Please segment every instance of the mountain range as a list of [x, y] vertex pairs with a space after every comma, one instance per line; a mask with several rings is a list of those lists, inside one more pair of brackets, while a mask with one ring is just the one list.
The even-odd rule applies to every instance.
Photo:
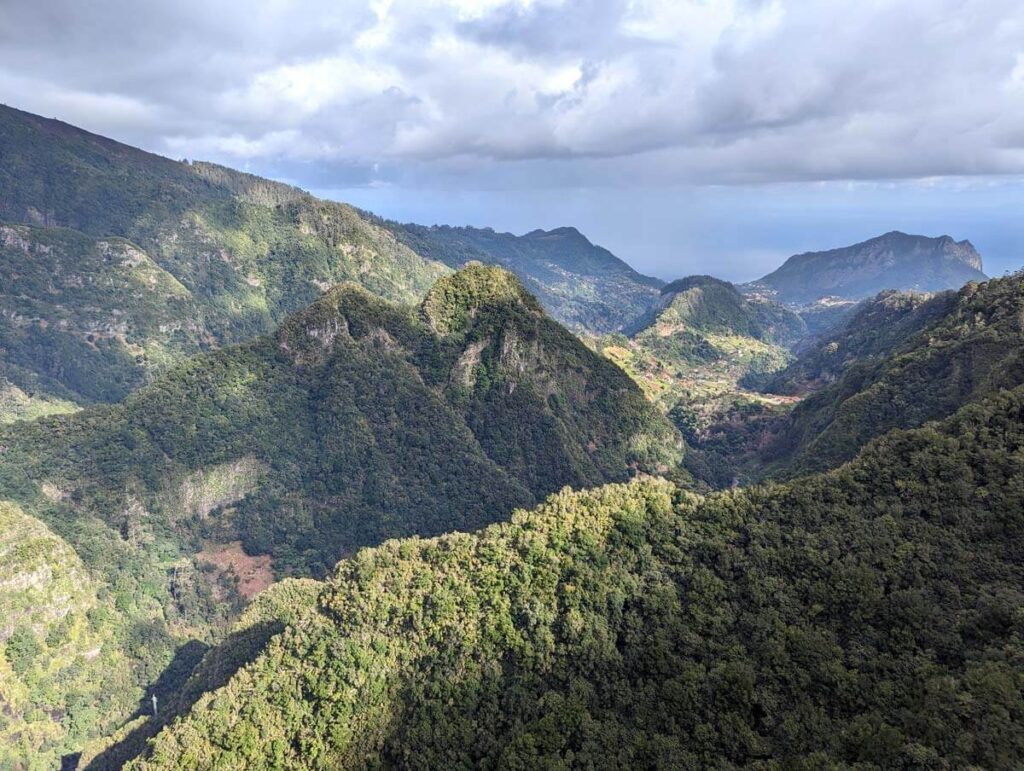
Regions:
[[1016, 387], [1024, 380], [1024, 286], [1018, 275], [928, 297], [886, 292], [861, 307], [849, 323], [821, 341], [767, 386], [783, 392], [810, 392], [789, 414], [766, 449], [766, 459], [784, 458], [792, 473], [832, 467], [850, 458], [870, 440], [896, 428], [910, 428], [948, 416], [963, 406]]
[[790, 404], [792, 399], [763, 394], [754, 387], [785, 367], [793, 360], [792, 348], [809, 335], [805, 323], [797, 313], [777, 303], [743, 295], [734, 285], [710, 276], [691, 276], [663, 286], [658, 303], [622, 334], [607, 335], [597, 344], [604, 354], [618, 364], [640, 384], [649, 398], [661, 407], [691, 443], [699, 443], [701, 434], [711, 425], [740, 415], [747, 422], [756, 414], [770, 414]]
[[887, 291], [857, 305], [843, 324], [801, 347], [788, 365], [750, 385], [767, 399], [785, 400], [788, 409], [750, 411], [740, 420], [728, 413], [715, 415], [699, 434], [683, 431], [693, 449], [687, 456], [690, 472], [720, 488], [738, 480], [783, 479], [833, 468], [853, 458], [865, 445], [896, 428], [910, 429], [947, 417], [961, 407], [1017, 387], [1024, 379], [1024, 278], [1019, 274], [978, 284], [969, 283], [959, 291], [930, 294]]
[[642, 275], [571, 227], [525, 233], [395, 223], [292, 187], [203, 162], [171, 161], [27, 112], [0, 110], [0, 768], [759, 768], [1016, 768], [1024, 765], [1024, 573], [1019, 545], [1024, 534], [1024, 275], [987, 281], [971, 244], [892, 233], [846, 249], [798, 255], [758, 282], [740, 286], [706, 275], [666, 283]]
[[115, 401], [168, 367], [201, 350], [247, 340], [272, 331], [285, 315], [309, 304], [329, 286], [351, 280], [386, 299], [415, 304], [436, 279], [472, 259], [502, 265], [517, 273], [558, 319], [577, 327], [613, 328], [647, 309], [661, 282], [639, 274], [571, 228], [517, 237], [480, 230], [400, 226], [289, 186], [207, 163], [172, 161], [54, 121], [0, 105], [0, 223], [0, 266], [6, 279], [0, 289], [0, 421], [66, 411], [84, 404]]
[[[239, 601], [278, 576], [327, 574], [339, 559], [389, 538], [477, 529], [566, 486], [588, 487], [627, 479], [639, 472], [672, 475], [682, 456], [682, 442], [674, 429], [625, 374], [548, 317], [514, 276], [498, 268], [472, 265], [436, 282], [417, 309], [389, 303], [350, 283], [332, 289], [307, 308], [288, 317], [274, 335], [200, 355], [170, 369], [120, 403], [0, 428], [0, 497], [48, 528], [97, 575], [94, 605], [105, 592], [115, 598], [106, 625], [128, 639], [139, 624], [147, 624], [154, 639], [139, 652], [127, 654], [127, 670], [148, 672], [191, 636], [207, 637]], [[46, 712], [44, 693], [59, 694], [66, 666], [76, 666], [66, 646], [44, 642], [60, 617], [47, 621], [14, 622], [13, 631], [35, 641], [34, 654], [13, 682], [34, 686], [15, 713], [40, 743], [30, 748], [44, 756], [69, 740], [64, 711]]]
[[48, 412], [48, 407], [118, 400], [154, 375], [200, 350], [246, 340], [271, 331], [287, 314], [309, 304], [327, 287], [351, 279], [386, 299], [415, 303], [448, 268], [414, 253], [347, 205], [318, 200], [301, 190], [210, 164], [178, 162], [137, 150], [58, 122], [2, 106], [0, 122], [0, 219], [8, 221], [0, 233], [0, 262], [6, 279], [0, 287], [0, 333], [4, 342], [0, 365], [8, 401], [21, 401], [23, 411]]
[[521, 236], [479, 228], [439, 226], [428, 227], [380, 221], [397, 239], [425, 257], [456, 268], [471, 260], [499, 265], [515, 273], [553, 316], [577, 332], [604, 333], [618, 330], [646, 311], [656, 299], [664, 282], [641, 274], [607, 250], [593, 244], [575, 228], [565, 227], [548, 231], [536, 230]]
[[[398, 224], [339, 203], [318, 199], [299, 189], [208, 163], [171, 161], [55, 121], [0, 105], [0, 269], [6, 279], [0, 289], [0, 422], [72, 411], [85, 404], [116, 401], [191, 354], [269, 334], [286, 315], [312, 302], [324, 289], [343, 281], [354, 281], [386, 299], [415, 304], [436, 279], [472, 260], [502, 266], [516, 274], [552, 316], [581, 334], [599, 335], [634, 328], [659, 307], [663, 282], [641, 274], [570, 227], [517, 236], [486, 229]], [[788, 303], [808, 304], [827, 294], [853, 301], [887, 288], [933, 290], [951, 288], [982, 278], [980, 258], [969, 243], [892, 233], [850, 248], [793, 257], [776, 272], [740, 289]], [[812, 332], [825, 331], [849, 305], [800, 309]]]
[[392, 542], [343, 563], [254, 657], [222, 686], [192, 701], [127, 767], [132, 769], [405, 767], [768, 768], [1016, 767], [1024, 758], [1019, 728], [1024, 714], [1024, 689], [1020, 684], [1022, 575], [1018, 541], [1024, 534], [1024, 469], [1018, 449], [1024, 441], [1024, 393], [1018, 388], [970, 406], [933, 428], [891, 433], [834, 473], [702, 498], [655, 481], [557, 495], [533, 512], [472, 535], [454, 534], [433, 540]]

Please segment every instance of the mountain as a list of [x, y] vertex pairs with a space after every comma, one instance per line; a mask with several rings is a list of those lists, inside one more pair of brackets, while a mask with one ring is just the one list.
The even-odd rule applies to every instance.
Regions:
[[864, 305], [848, 324], [801, 357], [790, 369], [779, 374], [771, 385], [782, 392], [811, 392], [779, 426], [774, 426], [772, 438], [764, 444], [762, 460], [776, 464], [786, 475], [826, 469], [848, 460], [870, 440], [894, 428], [910, 428], [948, 416], [963, 406], [1024, 383], [1024, 278], [1019, 274], [981, 284], [968, 284], [957, 293], [941, 293], [931, 298], [887, 293]]
[[[806, 336], [806, 326], [796, 313], [772, 301], [745, 297], [732, 284], [709, 276], [692, 276], [672, 282], [663, 288], [658, 303], [629, 330], [631, 336], [611, 335], [600, 342], [602, 352], [625, 369], [642, 387], [647, 395], [667, 413], [690, 443], [700, 444], [703, 432], [711, 425], [726, 420], [741, 419], [748, 422], [758, 415], [772, 415], [793, 400], [764, 395], [751, 387], [787, 365], [792, 357], [788, 349]], [[700, 455], [691, 455], [689, 461], [693, 471]]]
[[971, 404], [940, 424], [885, 436], [840, 470], [791, 482], [699, 497], [654, 480], [553, 496], [544, 506], [477, 533], [389, 542], [344, 561], [321, 587], [227, 684], [198, 698], [183, 717], [166, 726], [128, 769], [263, 768], [1016, 768], [1024, 764], [1024, 687], [1021, 682], [1024, 582], [1020, 551], [1024, 523], [1024, 388]]
[[[85, 565], [116, 612], [109, 619], [134, 680], [118, 704], [138, 699], [184, 645], [214, 640], [243, 601], [278, 576], [327, 574], [339, 558], [389, 538], [477, 529], [568, 485], [578, 488], [627, 479], [638, 473], [672, 474], [681, 459], [682, 442], [674, 429], [625, 374], [548, 317], [515, 277], [501, 269], [475, 265], [437, 281], [417, 308], [386, 302], [351, 282], [330, 290], [309, 307], [288, 317], [274, 335], [197, 356], [163, 374], [119, 403], [0, 428], [0, 496], [59, 535]], [[21, 701], [29, 705], [13, 717], [28, 748], [45, 758], [98, 725], [96, 694], [71, 689], [42, 693], [26, 680]], [[35, 561], [19, 568], [16, 557], [7, 564], [15, 591], [33, 576]], [[66, 714], [82, 698], [83, 726], [68, 728]], [[63, 632], [54, 632], [51, 648], [70, 644]]]
[[798, 315], [775, 303], [745, 297], [730, 283], [710, 276], [702, 275], [679, 279], [663, 287], [658, 301], [651, 311], [630, 328], [634, 336], [655, 330], [661, 338], [680, 332], [702, 332], [712, 335], [737, 335], [789, 347], [803, 338], [807, 332]]
[[953, 310], [956, 304], [957, 293], [949, 290], [933, 294], [887, 290], [861, 302], [851, 309], [849, 317], [826, 334], [803, 347], [798, 356], [789, 366], [775, 374], [764, 386], [764, 392], [801, 396], [821, 389], [837, 380], [847, 368], [870, 359], [883, 359], [908, 340], [934, 324]]
[[175, 162], [60, 123], [0, 105], [0, 224], [0, 330], [0, 420], [68, 409], [68, 405], [115, 401], [188, 355], [210, 347], [244, 341], [273, 330], [287, 313], [308, 305], [327, 287], [349, 279], [390, 300], [416, 303], [436, 279], [450, 272], [446, 266], [422, 258], [347, 205], [319, 200], [296, 188], [205, 163]]
[[642, 275], [571, 228], [515, 236], [470, 228], [425, 227], [392, 223], [340, 203], [320, 200], [297, 188], [203, 162], [176, 162], [55, 121], [0, 105], [0, 276], [0, 419], [0, 423], [72, 411], [85, 404], [116, 401], [193, 353], [247, 340], [272, 331], [288, 313], [310, 304], [325, 288], [350, 280], [389, 300], [416, 304], [436, 279], [472, 260], [503, 266], [519, 275], [552, 315], [579, 330], [615, 330], [648, 310], [662, 282]]
[[[0, 494], [32, 500], [34, 485], [47, 483], [61, 491], [57, 497], [108, 518], [113, 527], [143, 526], [155, 539], [181, 529], [226, 541], [241, 539], [249, 553], [270, 553], [282, 571], [320, 572], [357, 546], [395, 536], [481, 526], [495, 512], [529, 504], [564, 485], [584, 487], [629, 477], [634, 469], [667, 472], [675, 456], [673, 432], [630, 379], [547, 316], [513, 276], [497, 268], [471, 266], [435, 284], [417, 310], [387, 302], [352, 284], [340, 285], [286, 321], [273, 336], [192, 358], [114, 406], [3, 429]], [[212, 513], [228, 508], [231, 516], [216, 518]]]
[[456, 268], [471, 260], [498, 265], [516, 274], [552, 316], [575, 330], [598, 334], [619, 330], [646, 312], [657, 299], [662, 281], [640, 274], [606, 249], [593, 244], [575, 228], [565, 227], [548, 231], [536, 230], [521, 236], [479, 228], [438, 226], [430, 227], [377, 220], [379, 224], [389, 229], [398, 240], [425, 257]]
[[959, 288], [969, 281], [985, 281], [981, 257], [969, 241], [956, 242], [948, 236], [933, 238], [911, 235], [894, 231], [852, 246], [820, 252], [805, 253], [791, 257], [777, 270], [743, 287], [746, 292], [765, 295], [787, 304], [806, 305], [825, 297], [853, 300], [864, 299], [886, 289], [911, 290], [930, 292]]
[[94, 238], [69, 229], [0, 225], [0, 272], [7, 279], [0, 290], [0, 337], [3, 349], [0, 372], [12, 393], [16, 387], [26, 398], [30, 394], [71, 404], [117, 401], [146, 381], [148, 372], [165, 368], [184, 354], [217, 343], [204, 317], [204, 303], [135, 244], [120, 238]]

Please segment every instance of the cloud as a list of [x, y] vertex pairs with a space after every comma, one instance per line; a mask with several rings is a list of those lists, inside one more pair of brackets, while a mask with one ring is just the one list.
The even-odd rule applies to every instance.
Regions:
[[11, 104], [67, 120], [161, 152], [277, 171], [300, 182], [377, 183], [495, 187], [708, 183], [733, 183], [1013, 174], [1024, 172], [1024, 12], [1017, 0], [866, 0], [860, 3], [788, 0], [336, 0], [182, 0], [157, 4], [122, 0], [6, 0], [0, 7], [0, 98]]

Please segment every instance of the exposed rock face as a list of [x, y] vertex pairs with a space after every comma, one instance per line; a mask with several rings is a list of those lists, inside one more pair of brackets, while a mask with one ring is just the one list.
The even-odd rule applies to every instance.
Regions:
[[824, 297], [834, 297], [850, 300], [864, 299], [886, 289], [909, 290], [931, 292], [958, 288], [970, 281], [982, 281], [987, 278], [982, 271], [982, 258], [968, 240], [958, 242], [947, 236], [932, 238], [894, 231], [856, 245], [820, 252], [810, 252], [791, 257], [778, 269], [743, 288], [750, 293], [767, 295], [786, 303], [797, 305], [812, 303]]

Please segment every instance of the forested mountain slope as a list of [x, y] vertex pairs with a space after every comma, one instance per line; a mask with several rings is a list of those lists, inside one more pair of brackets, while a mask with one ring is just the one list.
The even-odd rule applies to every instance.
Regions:
[[629, 330], [630, 336], [614, 335], [602, 339], [600, 346], [605, 355], [618, 363], [644, 388], [646, 394], [666, 412], [691, 442], [698, 442], [709, 425], [721, 421], [773, 414], [781, 404], [792, 400], [763, 395], [751, 388], [787, 365], [792, 357], [789, 348], [806, 335], [806, 327], [798, 315], [777, 303], [744, 297], [732, 284], [709, 276], [692, 276], [665, 285], [658, 303]]
[[765, 391], [778, 394], [797, 395], [819, 390], [838, 379], [849, 366], [870, 359], [880, 359], [892, 354], [894, 350], [953, 310], [956, 306], [957, 292], [949, 291], [932, 294], [888, 290], [858, 304], [847, 319], [828, 333], [800, 346], [798, 357], [786, 368], [776, 373], [764, 386]]
[[456, 268], [471, 260], [499, 265], [516, 274], [552, 315], [575, 330], [596, 334], [619, 330], [633, 322], [656, 302], [662, 281], [641, 274], [607, 250], [593, 244], [575, 228], [565, 227], [549, 231], [536, 230], [520, 236], [484, 228], [437, 226], [430, 227], [377, 220], [401, 241], [426, 258], [439, 261]]
[[[286, 321], [274, 336], [193, 358], [132, 395], [121, 405], [11, 428], [4, 432], [0, 476], [10, 491], [47, 483], [61, 490], [60, 495], [109, 518], [115, 526], [139, 526], [155, 538], [181, 528], [228, 540], [240, 538], [251, 552], [267, 553], [299, 572], [324, 570], [353, 547], [392, 536], [472, 527], [566, 485], [582, 487], [628, 477], [635, 469], [666, 472], [679, 456], [675, 434], [625, 374], [589, 350], [545, 314], [513, 276], [499, 269], [475, 266], [437, 282], [417, 311], [388, 303], [353, 285], [341, 285]], [[230, 503], [231, 516], [210, 516]]]
[[[351, 280], [388, 299], [416, 303], [435, 280], [450, 271], [445, 265], [424, 259], [347, 205], [319, 200], [296, 188], [205, 163], [175, 162], [60, 123], [0, 105], [0, 224], [0, 286], [0, 409], [9, 402], [8, 418], [44, 411], [59, 398], [84, 403], [115, 400], [173, 362], [206, 347], [247, 340], [271, 331], [287, 313], [311, 303], [327, 286]], [[13, 409], [31, 395], [34, 404]]]
[[[275, 335], [196, 357], [166, 373], [119, 404], [0, 428], [0, 495], [47, 524], [76, 551], [106, 594], [114, 593], [121, 651], [152, 676], [167, 664], [173, 647], [196, 635], [202, 636], [231, 611], [231, 596], [201, 565], [230, 559], [236, 572], [259, 556], [264, 573], [322, 575], [342, 556], [386, 538], [480, 528], [567, 485], [585, 487], [628, 478], [639, 472], [673, 474], [683, 453], [679, 435], [626, 375], [547, 317], [514, 276], [498, 268], [472, 266], [437, 282], [417, 309], [389, 303], [350, 283], [333, 289], [308, 308], [289, 317]], [[69, 741], [63, 714], [48, 715], [35, 704], [13, 718], [49, 737], [36, 748], [42, 756]]]
[[706, 275], [696, 275], [676, 280], [662, 287], [659, 300], [650, 312], [625, 331], [634, 336], [657, 331], [662, 337], [681, 332], [693, 337], [700, 333], [712, 335], [737, 335], [788, 347], [793, 345], [805, 336], [806, 330], [797, 314], [773, 302], [766, 302], [746, 297], [731, 283]]
[[765, 448], [763, 459], [778, 464], [785, 474], [830, 468], [852, 457], [865, 443], [893, 428], [908, 428], [947, 416], [965, 404], [1024, 383], [1024, 276], [1018, 274], [980, 284], [968, 284], [956, 294], [941, 294], [929, 299], [885, 294], [868, 304], [842, 329], [778, 378], [778, 390], [793, 391], [835, 381], [810, 394], [794, 409]]
[[1016, 768], [1024, 764], [1024, 559], [1024, 389], [994, 394], [937, 425], [889, 435], [868, 445], [856, 461], [828, 474], [700, 498], [658, 480], [557, 495], [538, 509], [475, 534], [392, 541], [342, 562], [303, 615], [295, 613], [254, 662], [196, 702], [186, 718], [163, 729], [150, 752], [129, 768], [601, 768]]
[[83, 404], [116, 401], [169, 366], [198, 351], [255, 338], [272, 330], [287, 314], [312, 302], [321, 291], [339, 282], [354, 281], [386, 299], [415, 303], [437, 278], [473, 259], [502, 266], [518, 274], [554, 317], [580, 330], [604, 331], [619, 328], [649, 309], [662, 282], [642, 275], [571, 228], [514, 236], [483, 229], [397, 225], [339, 203], [320, 200], [297, 188], [206, 163], [172, 161], [49, 119], [0, 105], [0, 284], [0, 422], [70, 411]]
[[127, 653], [118, 643], [118, 635], [126, 628], [125, 617], [70, 545], [39, 521], [12, 503], [0, 501], [0, 608], [3, 612], [0, 633], [0, 768], [42, 768], [55, 759], [47, 753], [40, 757], [39, 748], [57, 746], [69, 751], [98, 731], [113, 731], [141, 694]]
[[981, 257], [969, 241], [956, 242], [948, 236], [932, 238], [893, 231], [861, 243], [846, 247], [819, 252], [810, 252], [791, 257], [777, 270], [744, 287], [747, 291], [768, 295], [781, 302], [797, 305], [813, 303], [823, 297], [835, 297], [851, 300], [861, 300], [888, 289], [930, 292], [959, 288], [969, 281], [985, 281]]

